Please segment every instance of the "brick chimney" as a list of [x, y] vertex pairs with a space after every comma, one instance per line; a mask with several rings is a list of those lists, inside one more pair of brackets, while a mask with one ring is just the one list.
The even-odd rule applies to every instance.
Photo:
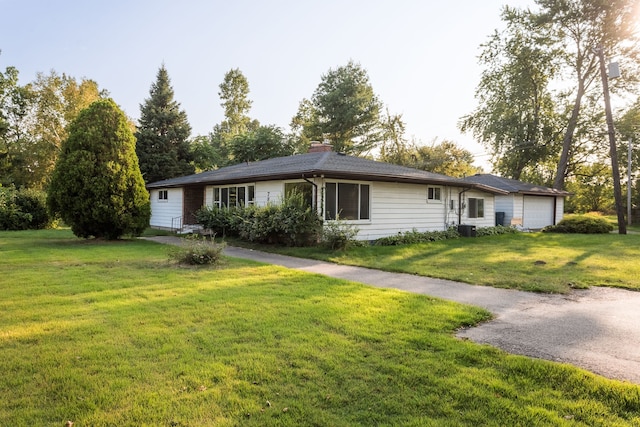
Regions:
[[325, 152], [329, 152], [333, 151], [333, 147], [331, 144], [319, 142], [317, 141], [311, 141], [311, 144], [309, 148], [308, 153]]

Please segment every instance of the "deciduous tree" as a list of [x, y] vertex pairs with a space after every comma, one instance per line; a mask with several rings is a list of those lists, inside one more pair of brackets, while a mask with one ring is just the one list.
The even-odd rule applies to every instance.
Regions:
[[531, 176], [540, 165], [554, 166], [553, 187], [562, 190], [566, 178], [579, 167], [582, 161], [593, 158], [593, 150], [602, 150], [597, 139], [592, 139], [597, 128], [604, 128], [601, 103], [602, 89], [600, 83], [596, 48], [601, 45], [609, 55], [616, 55], [625, 66], [625, 78], [612, 83], [612, 90], [621, 92], [635, 86], [637, 82], [638, 44], [634, 33], [637, 20], [637, 0], [535, 0], [539, 10], [522, 10], [506, 7], [502, 16], [508, 27], [503, 34], [496, 33], [485, 46], [480, 60], [485, 67], [476, 95], [480, 102], [477, 110], [462, 120], [461, 129], [472, 131], [480, 141], [493, 150], [493, 167], [504, 175], [516, 178], [520, 175]]
[[261, 126], [256, 129], [237, 136], [231, 141], [231, 151], [232, 157], [235, 163], [257, 161], [272, 158], [286, 156], [294, 154], [294, 147], [284, 134], [281, 128], [273, 126]]
[[460, 125], [462, 131], [470, 131], [492, 154], [492, 165], [494, 170], [503, 176], [518, 179], [536, 169], [541, 161], [558, 153], [560, 129], [556, 115], [556, 106], [549, 84], [558, 71], [557, 60], [558, 52], [551, 47], [551, 35], [545, 32], [546, 28], [541, 28], [524, 12], [506, 6], [501, 16], [507, 25], [504, 32], [495, 32], [484, 46], [479, 62], [485, 67], [476, 91], [478, 106], [474, 112], [462, 118]]
[[232, 140], [258, 128], [259, 122], [250, 118], [249, 113], [252, 103], [248, 96], [250, 92], [248, 81], [239, 68], [229, 70], [225, 75], [223, 81], [219, 86], [220, 91], [218, 92], [224, 112], [224, 120], [220, 123], [214, 126], [210, 139], [215, 159], [222, 161], [216, 166], [224, 166], [229, 164], [238, 163], [233, 157], [231, 146]]

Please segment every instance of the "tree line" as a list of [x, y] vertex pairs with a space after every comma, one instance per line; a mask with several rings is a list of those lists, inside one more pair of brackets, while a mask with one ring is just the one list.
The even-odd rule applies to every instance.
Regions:
[[[612, 178], [598, 52], [600, 48], [608, 59], [617, 59], [623, 72], [622, 78], [607, 80], [618, 105], [616, 123], [619, 164], [627, 164], [627, 142], [638, 135], [640, 101], [638, 87], [640, 76], [640, 46], [637, 35], [640, 4], [637, 0], [535, 0], [535, 9], [523, 9], [504, 6], [501, 17], [505, 25], [503, 30], [494, 32], [482, 46], [479, 61], [483, 69], [476, 92], [477, 108], [460, 120], [460, 129], [471, 133], [492, 153], [491, 167], [500, 175], [568, 190], [575, 195], [569, 199], [569, 208], [581, 211], [611, 209], [613, 204]], [[639, 168], [640, 150], [634, 150], [632, 172]], [[629, 105], [626, 100], [639, 99]]]
[[[218, 94], [225, 119], [214, 125], [210, 134], [192, 136], [187, 114], [176, 99], [167, 68], [162, 64], [149, 91], [149, 96], [140, 104], [140, 117], [137, 123], [128, 118], [136, 139], [135, 150], [144, 179], [147, 183], [239, 163], [306, 152], [312, 140], [331, 143], [335, 151], [382, 160], [455, 176], [469, 175], [477, 171], [472, 154], [450, 141], [433, 142], [426, 144], [405, 138], [405, 125], [400, 115], [392, 115], [386, 110], [371, 86], [366, 70], [359, 64], [351, 61], [346, 65], [331, 69], [323, 75], [317, 88], [311, 96], [302, 100], [291, 121], [289, 130], [270, 124], [262, 124], [250, 115], [251, 105], [249, 82], [240, 69], [229, 69], [220, 85]], [[34, 81], [23, 85], [18, 83], [19, 71], [14, 67], [7, 67], [0, 75], [0, 185], [39, 189], [48, 189], [53, 170], [70, 125], [81, 111], [96, 101], [109, 98], [108, 91], [100, 88], [97, 82], [85, 78], [79, 79], [52, 71], [48, 74], [38, 73]]]

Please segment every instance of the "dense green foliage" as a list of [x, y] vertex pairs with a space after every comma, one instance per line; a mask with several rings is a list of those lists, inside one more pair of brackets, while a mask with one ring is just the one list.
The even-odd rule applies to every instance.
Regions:
[[612, 224], [607, 220], [598, 216], [588, 215], [582, 215], [578, 216], [572, 216], [561, 220], [558, 224], [545, 227], [542, 232], [566, 233], [597, 234], [606, 234], [612, 232], [614, 228]]
[[383, 140], [381, 129], [381, 115], [382, 105], [370, 84], [368, 75], [365, 69], [351, 60], [347, 65], [329, 70], [322, 78], [310, 101], [305, 99], [301, 103], [297, 114], [292, 121], [292, 126], [298, 133], [298, 137], [306, 141], [322, 141], [326, 140], [333, 145], [335, 151], [353, 155], [363, 155], [368, 153]]
[[521, 9], [507, 6], [503, 9], [502, 18], [507, 28], [503, 31], [496, 31], [483, 46], [480, 61], [484, 69], [476, 94], [479, 105], [473, 113], [463, 118], [461, 126], [464, 131], [471, 131], [481, 143], [491, 151], [493, 168], [504, 176], [538, 183], [553, 184], [553, 188], [564, 189], [566, 179], [571, 180], [580, 166], [596, 160], [608, 160], [609, 154], [606, 145], [600, 144], [604, 122], [601, 79], [599, 73], [597, 48], [601, 46], [608, 62], [614, 57], [624, 65], [624, 78], [608, 80], [612, 91], [621, 94], [637, 93], [638, 69], [640, 62], [637, 27], [639, 18], [636, 0], [535, 0], [535, 6]]
[[[459, 238], [460, 234], [456, 227], [451, 227], [444, 231], [432, 231], [420, 232], [416, 230], [396, 233], [396, 235], [384, 237], [377, 240], [373, 243], [378, 246], [393, 246], [432, 242]], [[476, 237], [496, 235], [512, 233], [516, 233], [519, 231], [513, 227], [497, 226], [492, 227], [480, 227], [476, 228]]]
[[402, 232], [398, 232], [396, 235], [384, 237], [376, 240], [374, 245], [383, 246], [390, 246], [411, 244], [418, 243], [432, 242], [449, 239], [455, 239], [460, 237], [460, 235], [455, 227], [451, 227], [445, 231], [432, 231], [420, 232], [416, 230]]
[[346, 250], [360, 243], [356, 239], [359, 229], [358, 227], [346, 221], [337, 219], [332, 221], [328, 221], [323, 225], [321, 241], [322, 245], [332, 250]]
[[42, 189], [47, 186], [62, 143], [67, 138], [67, 128], [80, 111], [92, 102], [105, 96], [105, 92], [100, 90], [96, 82], [86, 79], [79, 80], [64, 74], [60, 75], [53, 70], [48, 75], [38, 73], [35, 81], [23, 85], [19, 84], [18, 71], [15, 67], [7, 67], [4, 73], [0, 71], [0, 185]]
[[180, 109], [180, 104], [174, 100], [174, 92], [166, 69], [164, 65], [159, 69], [155, 82], [151, 85], [150, 96], [140, 107], [141, 113], [137, 130], [135, 135], [137, 140], [135, 149], [139, 160], [140, 169], [146, 183], [158, 181], [194, 173], [195, 169], [191, 163], [192, 159], [191, 148], [188, 140], [191, 130], [186, 113]]
[[478, 227], [476, 230], [476, 237], [492, 236], [506, 234], [515, 234], [521, 232], [515, 227], [510, 226], [506, 226], [496, 225], [498, 226], [484, 227]]
[[317, 243], [321, 233], [322, 222], [320, 218], [306, 202], [302, 194], [293, 191], [279, 204], [270, 204], [261, 207], [253, 206], [232, 208], [204, 207], [196, 213], [196, 218], [199, 224], [217, 235], [226, 236], [237, 236], [250, 242], [262, 243], [279, 244], [290, 246], [304, 246]]
[[0, 230], [15, 230], [40, 229], [45, 228], [51, 224], [51, 220], [47, 209], [46, 200], [46, 193], [38, 190], [23, 189], [17, 190], [13, 187], [0, 187]]
[[234, 163], [251, 162], [263, 160], [271, 158], [288, 156], [294, 154], [295, 148], [291, 142], [284, 134], [281, 128], [274, 126], [259, 126], [258, 128], [236, 136], [229, 143], [231, 158], [230, 162]]
[[640, 424], [640, 386], [606, 379], [568, 365], [510, 355], [497, 349], [454, 338], [455, 330], [489, 319], [485, 310], [410, 293], [370, 287], [308, 273], [229, 258], [220, 269], [179, 267], [166, 261], [168, 247], [135, 239], [115, 242], [76, 240], [66, 229], [31, 232], [0, 232], [0, 277], [4, 278], [0, 303], [0, 389], [0, 426], [63, 426], [68, 419], [78, 426], [342, 426], [579, 425], [623, 426]]
[[149, 194], [145, 188], [135, 152], [135, 140], [126, 117], [112, 99], [95, 102], [80, 113], [70, 127], [68, 140], [64, 141], [60, 155], [54, 171], [48, 195], [47, 202], [51, 212], [58, 214], [77, 236], [87, 238], [92, 236], [98, 238], [117, 239], [124, 235], [139, 235], [148, 227], [150, 216]]
[[474, 157], [471, 152], [448, 140], [444, 140], [439, 143], [433, 143], [426, 145], [420, 145], [404, 141], [388, 142], [382, 145], [380, 152], [379, 160], [449, 176], [463, 178], [461, 177], [471, 176], [482, 171], [482, 169], [473, 165], [474, 161]]

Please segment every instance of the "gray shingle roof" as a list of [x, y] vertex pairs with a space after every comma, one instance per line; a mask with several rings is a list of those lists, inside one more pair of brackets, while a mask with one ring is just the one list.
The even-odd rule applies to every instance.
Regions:
[[427, 184], [457, 186], [465, 188], [476, 188], [493, 193], [504, 193], [503, 191], [485, 185], [420, 170], [362, 158], [350, 156], [334, 152], [318, 152], [270, 159], [256, 162], [238, 164], [211, 171], [151, 183], [147, 185], [148, 189], [200, 185], [220, 185], [271, 180], [310, 178], [317, 176], [338, 179], [351, 179], [375, 181], [420, 183]]
[[527, 183], [513, 179], [505, 178], [490, 174], [476, 174], [476, 175], [464, 178], [464, 180], [497, 188], [507, 191], [510, 193], [517, 193], [531, 195], [542, 195], [549, 196], [553, 195], [558, 196], [567, 196], [571, 194], [563, 190], [558, 190], [551, 188], [533, 184]]

